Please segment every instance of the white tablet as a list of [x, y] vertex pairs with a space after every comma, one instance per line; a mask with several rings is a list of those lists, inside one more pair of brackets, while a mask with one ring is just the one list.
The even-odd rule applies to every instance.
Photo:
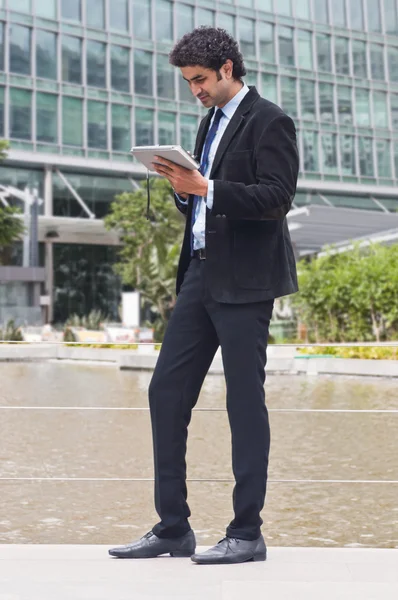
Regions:
[[179, 145], [159, 145], [157, 146], [142, 146], [132, 147], [130, 152], [148, 169], [153, 171], [152, 163], [156, 162], [154, 157], [157, 156], [164, 158], [190, 170], [198, 169], [200, 165]]

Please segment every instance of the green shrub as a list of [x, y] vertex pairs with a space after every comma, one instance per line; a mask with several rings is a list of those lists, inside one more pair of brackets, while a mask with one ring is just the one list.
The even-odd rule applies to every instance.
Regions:
[[64, 336], [63, 338], [64, 342], [76, 342], [77, 340], [77, 339], [73, 331], [70, 327], [65, 327], [64, 332]]
[[14, 320], [9, 320], [3, 327], [3, 329], [0, 329], [0, 340], [5, 341], [23, 341], [22, 332], [20, 328], [15, 326]]

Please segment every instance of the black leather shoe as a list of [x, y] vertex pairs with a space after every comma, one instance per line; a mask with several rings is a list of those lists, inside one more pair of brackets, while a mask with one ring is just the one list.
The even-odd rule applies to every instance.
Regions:
[[267, 550], [262, 534], [257, 540], [251, 541], [226, 537], [215, 546], [202, 553], [194, 554], [190, 559], [197, 564], [233, 564], [251, 561], [266, 561]]
[[139, 540], [123, 546], [111, 549], [108, 551], [111, 556], [119, 558], [154, 558], [164, 554], [169, 554], [173, 557], [190, 557], [195, 553], [196, 543], [195, 536], [192, 530], [183, 536], [178, 538], [159, 538], [151, 531], [145, 535]]

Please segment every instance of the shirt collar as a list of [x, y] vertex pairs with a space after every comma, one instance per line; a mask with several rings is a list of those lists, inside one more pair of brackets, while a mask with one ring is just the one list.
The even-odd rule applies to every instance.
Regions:
[[224, 115], [230, 120], [231, 120], [239, 105], [248, 92], [250, 91], [248, 85], [244, 84], [240, 91], [222, 108]]

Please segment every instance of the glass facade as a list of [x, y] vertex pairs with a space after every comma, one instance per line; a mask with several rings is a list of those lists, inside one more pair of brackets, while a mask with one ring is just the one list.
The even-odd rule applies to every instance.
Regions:
[[[301, 160], [300, 182], [327, 181], [337, 185], [354, 184], [360, 197], [362, 185], [398, 186], [398, 0], [236, 0], [212, 2], [208, 0], [0, 0], [0, 136], [10, 140], [12, 149], [40, 153], [53, 154], [55, 165], [58, 156], [75, 161], [75, 167], [69, 167], [68, 179], [98, 219], [107, 213], [111, 199], [121, 189], [133, 189], [125, 176], [131, 166], [130, 145], [180, 143], [192, 152], [199, 121], [204, 113], [178, 71], [168, 64], [168, 54], [175, 42], [195, 26], [214, 25], [224, 28], [238, 39], [247, 67], [246, 83], [256, 85], [262, 96], [280, 105], [296, 122]], [[87, 217], [87, 214], [54, 172], [54, 216]], [[108, 184], [98, 176], [104, 162], [95, 170], [98, 159], [118, 166], [121, 180]], [[63, 291], [59, 296], [59, 314], [93, 305], [83, 290], [84, 299], [76, 309]], [[76, 160], [90, 160], [92, 174], [83, 176], [76, 166]], [[59, 244], [57, 262], [66, 257], [75, 262], [74, 251]], [[57, 289], [67, 289], [70, 283], [57, 281]], [[95, 271], [90, 265], [87, 282]]]
[[[22, 148], [37, 150], [45, 143], [48, 151], [68, 154], [73, 146], [84, 157], [100, 157], [129, 161], [126, 143], [159, 142], [174, 136], [173, 142], [184, 142], [203, 113], [179, 73], [168, 64], [168, 54], [174, 42], [195, 26], [209, 24], [224, 27], [237, 37], [247, 64], [247, 82], [256, 84], [262, 94], [283, 107], [296, 121], [300, 141], [302, 177], [318, 173], [320, 178], [361, 183], [364, 173], [367, 180], [398, 182], [393, 150], [396, 146], [396, 98], [398, 90], [398, 1], [393, 0], [242, 0], [214, 5], [203, 0], [3, 0], [0, 18], [0, 69], [10, 73], [10, 78], [0, 83], [0, 128], [3, 135]], [[365, 155], [374, 157], [374, 170], [363, 167]], [[63, 120], [68, 114], [72, 118], [67, 127]], [[355, 160], [348, 161], [347, 147]], [[385, 160], [380, 159], [384, 151], [389, 153]], [[123, 118], [128, 131], [122, 132]]]

